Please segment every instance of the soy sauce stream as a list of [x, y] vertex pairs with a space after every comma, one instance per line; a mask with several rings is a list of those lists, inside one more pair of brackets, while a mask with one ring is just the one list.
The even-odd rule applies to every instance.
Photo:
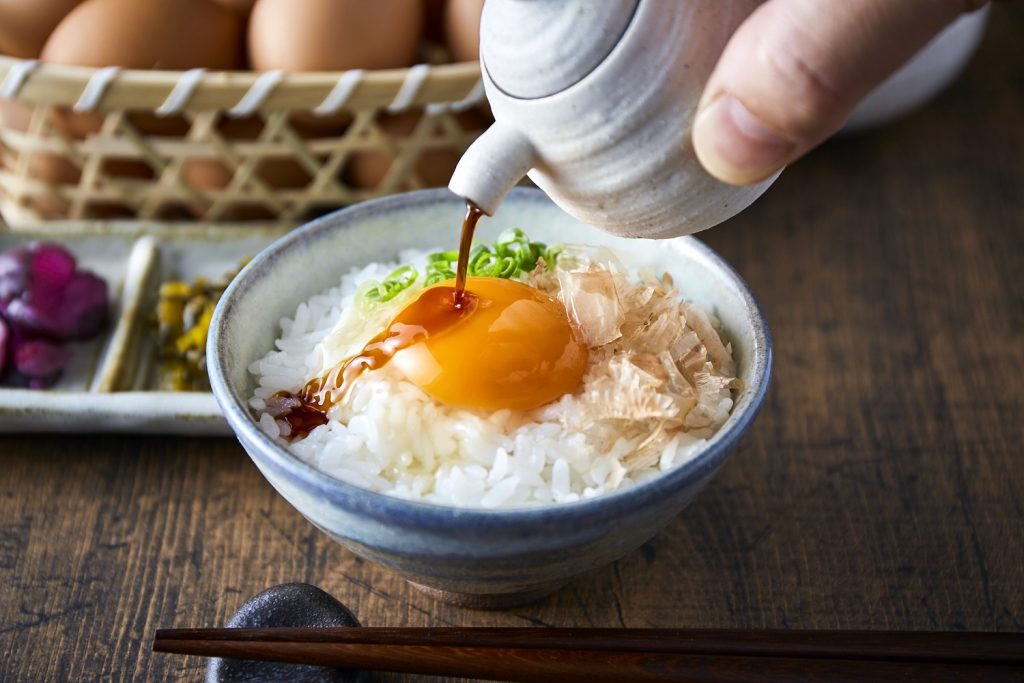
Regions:
[[275, 417], [286, 422], [290, 430], [286, 437], [292, 440], [304, 437], [315, 428], [328, 422], [327, 414], [331, 407], [344, 398], [357, 378], [366, 372], [383, 367], [401, 350], [419, 343], [453, 325], [476, 309], [477, 297], [465, 289], [470, 252], [476, 227], [484, 212], [467, 200], [467, 210], [462, 227], [454, 287], [433, 287], [426, 290], [414, 301], [402, 310], [386, 328], [367, 343], [359, 353], [339, 363], [324, 375], [310, 380], [297, 394], [285, 391], [277, 393], [273, 398], [283, 407], [283, 411]]
[[474, 203], [466, 201], [467, 210], [463, 222], [456, 271], [455, 286], [456, 302], [461, 301], [464, 293], [468, 269], [469, 258], [474, 235], [478, 222], [484, 214]]

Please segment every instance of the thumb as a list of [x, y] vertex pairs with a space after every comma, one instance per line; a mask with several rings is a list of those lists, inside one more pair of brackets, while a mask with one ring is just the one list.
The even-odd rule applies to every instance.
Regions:
[[733, 185], [759, 182], [808, 151], [839, 129], [858, 102], [972, 3], [967, 0], [845, 0], [836, 3], [817, 0], [768, 0], [745, 21], [730, 40], [706, 86], [693, 129], [693, 143], [699, 160], [712, 175]]

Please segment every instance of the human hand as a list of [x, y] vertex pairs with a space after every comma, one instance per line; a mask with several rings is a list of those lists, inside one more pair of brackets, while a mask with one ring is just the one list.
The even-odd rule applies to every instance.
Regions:
[[711, 174], [725, 182], [740, 185], [761, 181], [801, 156], [837, 131], [860, 101], [961, 13], [982, 6], [983, 0], [768, 0], [752, 13], [731, 38], [705, 88], [693, 130], [693, 142], [698, 159]]

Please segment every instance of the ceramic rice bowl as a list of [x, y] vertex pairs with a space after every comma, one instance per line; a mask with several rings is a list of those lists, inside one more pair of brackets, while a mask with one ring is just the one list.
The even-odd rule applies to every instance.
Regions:
[[212, 322], [207, 352], [211, 385], [224, 414], [245, 450], [273, 487], [314, 525], [353, 552], [393, 570], [431, 595], [467, 606], [499, 607], [528, 602], [554, 591], [576, 575], [608, 565], [646, 542], [680, 513], [698, 491], [708, 483], [749, 428], [765, 396], [770, 377], [771, 351], [769, 332], [756, 301], [738, 274], [709, 248], [692, 236], [662, 241], [629, 240], [605, 234], [565, 214], [537, 190], [516, 189], [493, 217], [481, 222], [477, 238], [489, 242], [506, 228], [521, 227], [534, 239], [550, 243], [569, 242], [605, 245], [652, 259], [676, 258], [686, 264], [686, 278], [675, 280], [684, 297], [718, 316], [732, 345], [743, 387], [734, 393], [735, 404], [729, 419], [694, 457], [647, 483], [587, 500], [532, 508], [494, 510], [458, 508], [405, 500], [363, 489], [326, 475], [296, 457], [265, 434], [248, 405], [255, 383], [247, 367], [273, 347], [282, 317], [292, 317], [299, 303], [334, 285], [352, 266], [393, 260], [399, 250], [454, 246], [465, 208], [461, 200], [443, 188], [398, 195], [357, 205], [321, 218], [276, 241], [251, 261], [225, 292]]

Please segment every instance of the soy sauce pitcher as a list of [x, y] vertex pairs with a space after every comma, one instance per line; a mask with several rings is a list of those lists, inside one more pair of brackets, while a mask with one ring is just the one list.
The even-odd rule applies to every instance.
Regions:
[[741, 187], [725, 184], [708, 175], [695, 156], [690, 135], [702, 89], [731, 34], [758, 4], [757, 0], [487, 0], [482, 13], [480, 51], [484, 85], [496, 122], [465, 152], [454, 173], [448, 188], [492, 215], [506, 194], [526, 174], [566, 212], [605, 231], [624, 236], [660, 238], [692, 233], [718, 224], [744, 209], [766, 190], [775, 177], [756, 185]]

